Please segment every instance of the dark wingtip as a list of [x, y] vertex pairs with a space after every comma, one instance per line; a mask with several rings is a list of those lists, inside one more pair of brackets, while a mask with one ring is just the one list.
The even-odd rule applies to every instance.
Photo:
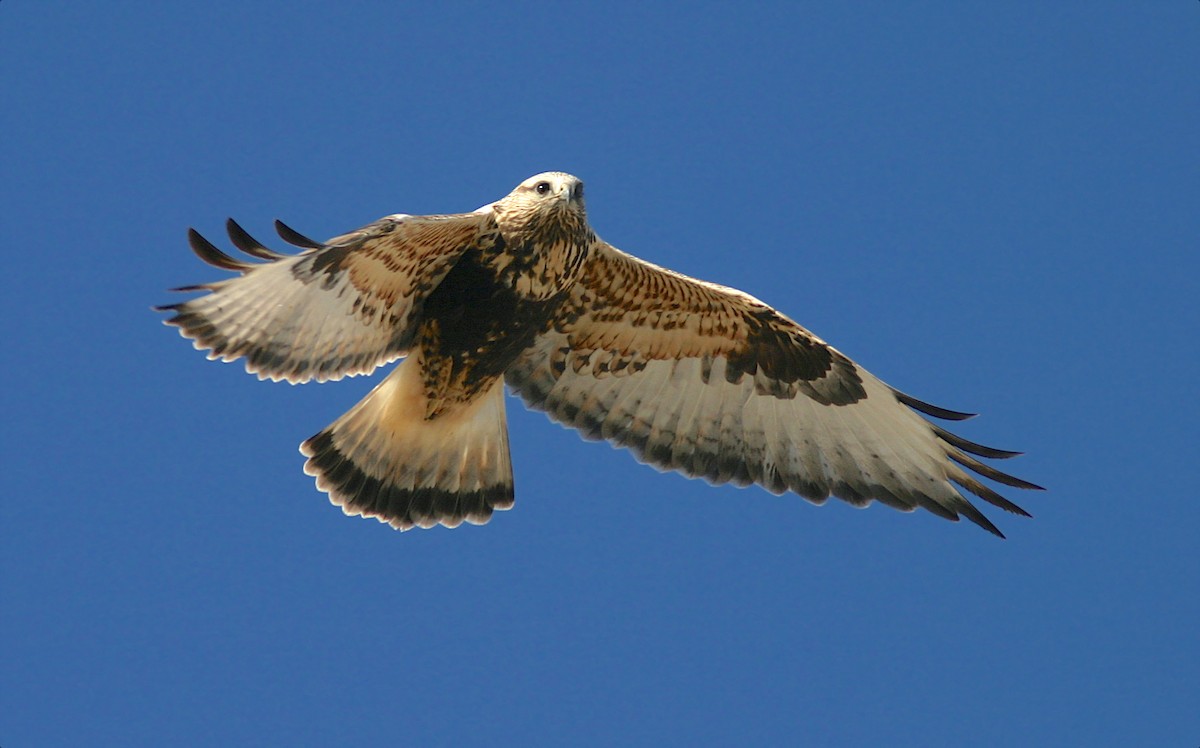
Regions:
[[906, 394], [898, 390], [892, 389], [893, 393], [900, 402], [914, 409], [931, 416], [945, 420], [960, 421], [976, 417], [977, 414], [951, 410], [928, 403]]
[[946, 453], [951, 459], [985, 477], [1008, 486], [1028, 490], [1045, 490], [1044, 487], [1003, 472], [981, 462], [957, 450], [946, 450]]
[[236, 259], [224, 253], [200, 234], [193, 228], [188, 228], [188, 235], [189, 244], [194, 253], [203, 261], [218, 268], [242, 272], [253, 268], [255, 264]]
[[968, 475], [964, 474], [957, 476], [951, 476], [949, 480], [978, 497], [991, 504], [1011, 513], [1027, 517], [1031, 516], [1026, 510], [1012, 502]]
[[213, 290], [213, 286], [210, 284], [194, 284], [196, 285], [181, 286], [168, 289], [169, 292], [177, 292], [182, 293], [202, 291], [209, 291]]
[[1021, 455], [1021, 452], [998, 449], [984, 446], [958, 436], [934, 424], [930, 424], [936, 435], [944, 441], [964, 451], [983, 457], [995, 459], [1007, 459]]
[[319, 249], [324, 247], [324, 245], [311, 239], [296, 231], [281, 221], [276, 219], [274, 223], [276, 231], [283, 240], [295, 246], [308, 249]]
[[243, 252], [259, 259], [273, 261], [286, 258], [287, 256], [267, 248], [255, 239], [231, 217], [226, 220], [226, 229], [229, 236], [234, 245]]
[[956, 507], [961, 513], [964, 516], [973, 523], [1003, 540], [1007, 537], [980, 511], [968, 502], [964, 502], [964, 506]]

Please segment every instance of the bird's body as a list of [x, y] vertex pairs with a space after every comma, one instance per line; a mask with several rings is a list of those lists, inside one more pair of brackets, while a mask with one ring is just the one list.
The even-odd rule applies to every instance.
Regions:
[[[555, 175], [553, 198], [545, 201], [533, 198], [493, 211], [494, 219], [424, 300], [415, 344], [422, 358], [426, 394], [429, 403], [425, 418], [433, 419], [449, 406], [470, 404], [483, 390], [502, 377], [507, 368], [554, 316], [568, 291], [575, 282], [595, 238], [582, 213], [582, 205], [573, 206], [572, 191], [579, 181], [567, 175]], [[551, 184], [543, 179], [536, 184]]]
[[193, 231], [192, 248], [209, 263], [244, 273], [240, 278], [187, 288], [211, 293], [167, 308], [176, 314], [167, 321], [216, 359], [245, 358], [248, 370], [262, 377], [300, 382], [360, 374], [403, 355], [405, 360], [353, 409], [300, 446], [318, 486], [348, 513], [375, 517], [398, 528], [486, 522], [493, 510], [512, 506], [513, 492], [504, 405], [505, 383], [556, 421], [631, 449], [645, 462], [717, 482], [758, 483], [776, 493], [793, 491], [819, 503], [832, 494], [861, 505], [876, 499], [907, 511], [920, 505], [952, 520], [962, 514], [996, 534], [1000, 533], [952, 484], [1013, 512], [1025, 513], [968, 474], [962, 467], [1012, 486], [1035, 488], [969, 456], [1004, 457], [1014, 454], [975, 445], [928, 423], [909, 408], [942, 418], [966, 418], [896, 392], [791, 320], [743, 292], [699, 281], [627, 256], [596, 237], [587, 220], [580, 180], [552, 171], [527, 179], [505, 198], [472, 213], [437, 216], [392, 216], [321, 245], [280, 226], [280, 234], [307, 250], [289, 257], [264, 248], [231, 221], [230, 234], [236, 246], [267, 264], [250, 263], [225, 255]]

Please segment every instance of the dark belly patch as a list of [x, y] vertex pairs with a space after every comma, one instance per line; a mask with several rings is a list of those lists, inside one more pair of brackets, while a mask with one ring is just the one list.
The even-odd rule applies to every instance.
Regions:
[[477, 252], [468, 252], [425, 301], [419, 337], [427, 395], [431, 399], [427, 417], [435, 417], [449, 405], [471, 401], [504, 372], [517, 356], [530, 345], [560, 300], [532, 301], [521, 297], [508, 285], [500, 282], [492, 269], [482, 264]]

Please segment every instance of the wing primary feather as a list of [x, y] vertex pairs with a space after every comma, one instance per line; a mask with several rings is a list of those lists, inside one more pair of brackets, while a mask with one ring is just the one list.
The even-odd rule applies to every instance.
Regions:
[[998, 459], [1008, 459], [1023, 454], [1020, 452], [1003, 450], [987, 447], [965, 439], [954, 434], [934, 424], [930, 424], [936, 435], [950, 444], [964, 451], [987, 458]]
[[215, 284], [197, 284], [193, 285], [183, 286], [168, 289], [169, 292], [178, 292], [182, 293], [202, 291], [211, 291], [216, 289]]
[[188, 233], [189, 244], [194, 253], [205, 262], [216, 267], [243, 273], [248, 270], [254, 268], [256, 264], [233, 258], [223, 252], [206, 239], [193, 228], [189, 228]]
[[[951, 481], [991, 504], [1012, 513], [1027, 517], [1032, 517], [1027, 511], [966, 474], [948, 476]], [[964, 500], [966, 506], [974, 506]]]
[[953, 521], [959, 521], [960, 517], [959, 512], [955, 510], [961, 508], [956, 505], [954, 508], [941, 503], [930, 497], [919, 494], [914, 497], [914, 504], [923, 508], [937, 516]]
[[968, 501], [964, 500], [961, 505], [955, 507], [955, 509], [968, 519], [980, 527], [992, 533], [1001, 539], [1006, 539], [1006, 537], [987, 517]]
[[249, 235], [234, 219], [228, 218], [226, 224], [226, 229], [231, 240], [238, 249], [254, 257], [269, 261], [273, 261], [286, 258], [286, 255], [269, 249]]
[[956, 411], [940, 407], [923, 401], [895, 389], [890, 388], [899, 401], [912, 408], [928, 415], [945, 420], [959, 421], [974, 418], [977, 414]]
[[276, 219], [274, 223], [275, 228], [280, 237], [285, 241], [295, 246], [307, 249], [320, 249], [326, 246], [307, 237], [293, 229], [281, 221]]
[[947, 455], [953, 460], [981, 475], [1002, 484], [1017, 488], [1032, 490], [1046, 490], [1041, 486], [1000, 471], [973, 458], [955, 449], [946, 451]]

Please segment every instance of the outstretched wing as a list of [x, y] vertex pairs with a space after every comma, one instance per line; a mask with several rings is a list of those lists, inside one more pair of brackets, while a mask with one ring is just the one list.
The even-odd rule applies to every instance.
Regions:
[[932, 406], [895, 391], [799, 325], [749, 295], [660, 268], [600, 242], [595, 245], [583, 275], [552, 325], [511, 367], [505, 378], [530, 406], [546, 411], [553, 420], [580, 430], [586, 438], [605, 439], [632, 450], [641, 461], [715, 483], [760, 484], [777, 495], [790, 490], [818, 504], [832, 495], [861, 506], [876, 500], [906, 511], [920, 506], [951, 520], [963, 515], [996, 535], [1004, 536], [955, 486], [1019, 515], [1027, 513], [971, 476], [964, 468], [1013, 487], [1039, 488], [979, 462], [971, 454], [996, 459], [1017, 454], [988, 448], [954, 436], [912, 411], [957, 421], [970, 416]]
[[264, 378], [294, 382], [337, 380], [344, 376], [364, 374], [407, 353], [422, 303], [467, 249], [480, 243], [496, 228], [489, 212], [438, 216], [392, 215], [325, 243], [314, 242], [277, 221], [276, 227], [283, 239], [306, 250], [296, 255], [284, 255], [265, 248], [230, 218], [226, 226], [233, 244], [245, 253], [267, 262], [255, 263], [225, 254], [192, 229], [188, 239], [197, 256], [213, 266], [241, 273], [239, 277], [177, 290], [211, 292], [192, 300], [158, 308], [175, 313], [165, 324], [177, 326], [183, 336], [194, 340], [195, 348], [210, 351], [209, 358], [230, 361], [245, 357], [247, 371]]

